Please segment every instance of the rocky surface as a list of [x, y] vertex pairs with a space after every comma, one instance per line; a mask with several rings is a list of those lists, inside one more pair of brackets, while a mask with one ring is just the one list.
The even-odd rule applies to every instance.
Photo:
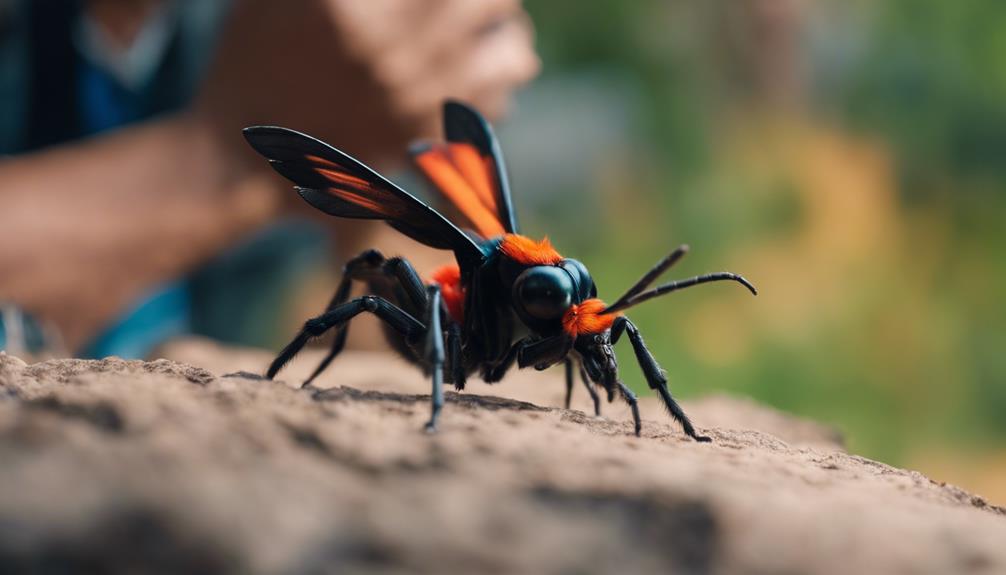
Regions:
[[[719, 397], [686, 405], [713, 444], [692, 443], [650, 402], [645, 406], [643, 438], [633, 437], [627, 411], [608, 404], [606, 418], [558, 408], [564, 390], [556, 374], [526, 374], [493, 388], [476, 383], [464, 394], [449, 394], [439, 434], [421, 433], [429, 409], [422, 378], [387, 356], [359, 353], [340, 358], [313, 392], [293, 387], [312, 366], [309, 357], [283, 374], [291, 384], [222, 373], [263, 365], [262, 356], [191, 344], [165, 351], [204, 368], [171, 361], [55, 360], [31, 365], [0, 354], [0, 572], [385, 573], [1006, 573], [1006, 513], [977, 497], [923, 476], [846, 453], [830, 430], [745, 402]], [[585, 405], [586, 394], [578, 388], [576, 408]]]

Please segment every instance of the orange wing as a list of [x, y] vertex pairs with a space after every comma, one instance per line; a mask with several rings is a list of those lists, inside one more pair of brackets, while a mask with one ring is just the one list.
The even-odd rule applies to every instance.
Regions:
[[499, 236], [505, 233], [504, 225], [500, 220], [493, 190], [493, 168], [491, 158], [484, 158], [475, 146], [467, 143], [452, 142], [445, 144], [422, 143], [412, 149], [413, 159], [417, 166], [432, 183], [472, 224], [480, 235], [487, 238]]
[[444, 196], [457, 207], [480, 235], [487, 238], [497, 237], [505, 233], [514, 234], [520, 233], [511, 197], [508, 179], [502, 151], [489, 122], [475, 109], [461, 102], [446, 101], [443, 108], [444, 135], [446, 143], [437, 144], [421, 143], [410, 150], [418, 167]]

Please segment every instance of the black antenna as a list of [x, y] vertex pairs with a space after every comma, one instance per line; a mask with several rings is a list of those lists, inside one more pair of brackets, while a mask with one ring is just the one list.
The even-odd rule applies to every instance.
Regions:
[[747, 280], [741, 276], [730, 272], [718, 272], [693, 277], [687, 279], [674, 281], [664, 284], [645, 292], [632, 296], [624, 301], [616, 302], [616, 305], [609, 306], [600, 313], [605, 314], [623, 310], [653, 298], [681, 289], [709, 282], [728, 280], [735, 281], [745, 286], [753, 295], [757, 295], [757, 289]]
[[604, 313], [615, 308], [620, 308], [635, 296], [647, 288], [655, 280], [684, 256], [689, 250], [689, 246], [685, 244], [675, 249], [656, 264], [619, 298], [615, 302], [608, 306]]

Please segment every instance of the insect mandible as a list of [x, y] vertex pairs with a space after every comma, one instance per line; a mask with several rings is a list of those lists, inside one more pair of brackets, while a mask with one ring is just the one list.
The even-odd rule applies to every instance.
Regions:
[[[621, 311], [645, 301], [690, 286], [721, 280], [735, 280], [757, 295], [754, 285], [735, 273], [721, 272], [650, 286], [688, 251], [685, 245], [672, 251], [610, 305], [597, 298], [596, 285], [582, 262], [561, 256], [546, 238], [539, 241], [520, 235], [501, 149], [489, 123], [476, 110], [460, 102], [448, 101], [443, 109], [446, 142], [422, 142], [409, 149], [414, 162], [431, 183], [468, 221], [464, 231], [431, 207], [344, 152], [298, 131], [272, 126], [246, 127], [244, 137], [281, 175], [292, 181], [301, 197], [318, 210], [339, 217], [382, 220], [405, 235], [430, 247], [452, 251], [456, 262], [438, 269], [426, 283], [407, 260], [369, 250], [350, 260], [332, 300], [322, 314], [309, 320], [269, 366], [266, 377], [272, 378], [312, 339], [336, 329], [331, 349], [304, 385], [308, 386], [344, 348], [350, 321], [364, 311], [381, 319], [389, 344], [406, 359], [422, 367], [432, 378], [431, 415], [426, 428], [434, 431], [444, 401], [443, 386], [446, 381], [462, 391], [467, 378], [477, 372], [486, 383], [499, 382], [513, 365], [541, 370], [562, 362], [566, 365], [567, 405], [577, 371], [591, 394], [598, 414], [600, 404], [594, 385], [604, 390], [610, 402], [619, 394], [631, 407], [637, 437], [642, 426], [635, 394], [619, 379], [614, 344], [627, 335], [649, 387], [658, 393], [670, 414], [693, 440], [705, 441], [668, 390], [667, 379], [636, 327]], [[368, 295], [350, 298], [353, 282], [365, 283]]]

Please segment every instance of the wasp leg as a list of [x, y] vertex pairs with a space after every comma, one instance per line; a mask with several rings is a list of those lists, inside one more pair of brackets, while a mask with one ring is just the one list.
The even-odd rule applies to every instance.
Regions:
[[270, 366], [266, 375], [271, 380], [280, 369], [302, 349], [311, 338], [318, 337], [335, 327], [341, 326], [362, 312], [371, 312], [404, 336], [407, 340], [414, 341], [426, 332], [426, 327], [408, 313], [384, 299], [376, 296], [363, 296], [337, 306], [321, 315], [307, 321], [298, 335], [280, 353]]
[[612, 403], [616, 397], [617, 387], [613, 382], [614, 380], [605, 376], [601, 371], [600, 366], [597, 360], [589, 356], [581, 356], [581, 373], [586, 374], [583, 378], [592, 382], [596, 385], [600, 385], [605, 389], [608, 403]]
[[461, 328], [457, 323], [449, 322], [447, 329], [447, 351], [448, 355], [447, 362], [450, 368], [450, 372], [455, 389], [459, 391], [465, 389], [466, 378], [466, 374], [461, 344]]
[[526, 337], [514, 343], [501, 361], [489, 369], [483, 371], [483, 380], [490, 384], [500, 381], [505, 374], [516, 362], [520, 368], [531, 366], [540, 371], [548, 368], [566, 358], [573, 344], [573, 340], [564, 334], [541, 339]]
[[601, 416], [601, 400], [590, 379], [582, 363], [579, 363], [579, 369], [580, 377], [592, 400], [594, 405], [594, 410], [595, 416]]
[[641, 434], [641, 420], [637, 398], [631, 390], [620, 381], [615, 381], [624, 399], [629, 405], [631, 409], [634, 423], [634, 433], [638, 438]]
[[426, 334], [426, 343], [424, 352], [425, 358], [430, 364], [432, 380], [431, 402], [432, 406], [430, 419], [424, 428], [429, 432], [435, 431], [437, 419], [444, 403], [443, 380], [443, 373], [445, 358], [443, 335], [441, 324], [441, 299], [439, 286], [434, 285], [428, 287], [429, 313]]
[[595, 415], [600, 417], [600, 399], [596, 391], [593, 387], [585, 370], [582, 365], [577, 363], [572, 359], [568, 357], [565, 360], [566, 392], [565, 403], [565, 409], [570, 409], [572, 394], [575, 381], [575, 375], [574, 370], [577, 365], [579, 368], [579, 375], [593, 402]]
[[658, 392], [672, 417], [679, 422], [687, 435], [700, 442], [709, 442], [712, 438], [698, 435], [690, 420], [680, 406], [671, 395], [667, 386], [667, 379], [659, 365], [646, 347], [642, 337], [635, 325], [623, 316], [619, 316], [612, 327], [611, 338], [613, 343], [617, 342], [623, 331], [627, 333], [636, 357], [650, 388]]
[[573, 361], [567, 357], [564, 363], [565, 368], [566, 393], [564, 406], [566, 410], [570, 409], [572, 394], [574, 383], [574, 368]]
[[531, 366], [540, 371], [552, 366], [566, 358], [573, 345], [573, 339], [564, 334], [540, 339], [525, 338], [517, 343], [517, 363], [520, 368]]
[[[368, 275], [381, 274], [395, 279], [417, 309], [426, 309], [427, 299], [425, 288], [418, 274], [409, 262], [397, 257], [386, 260], [380, 252], [371, 249], [364, 252], [350, 260], [344, 266], [342, 279], [332, 299], [325, 310], [330, 311], [336, 306], [345, 303], [349, 298], [352, 281], [367, 279]], [[348, 335], [348, 323], [339, 326], [329, 351], [308, 379], [304, 383], [305, 387], [318, 377], [344, 348]]]
[[520, 340], [512, 345], [505, 356], [500, 362], [488, 369], [484, 369], [482, 373], [483, 380], [487, 383], [495, 383], [500, 381], [515, 362], [521, 346], [525, 340]]
[[[371, 249], [364, 252], [348, 261], [343, 268], [343, 273], [338, 287], [330, 302], [325, 308], [325, 312], [331, 311], [337, 306], [345, 303], [349, 298], [353, 281], [361, 269], [377, 267], [385, 261], [383, 255], [376, 250]], [[329, 352], [303, 384], [307, 387], [320, 374], [343, 349], [347, 340], [348, 331], [345, 327], [341, 327], [336, 334]]]

